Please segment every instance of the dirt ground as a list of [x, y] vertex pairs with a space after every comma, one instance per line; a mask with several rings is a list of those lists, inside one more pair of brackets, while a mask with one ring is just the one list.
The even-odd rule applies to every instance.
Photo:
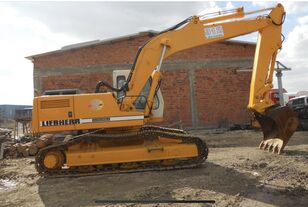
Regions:
[[[32, 206], [45, 206], [49, 207], [60, 206], [103, 206], [105, 205], [95, 203], [95, 200], [116, 199], [214, 199], [216, 204], [169, 204], [169, 206], [307, 206], [308, 200], [308, 132], [296, 132], [287, 146], [283, 155], [275, 155], [260, 150], [256, 147], [260, 142], [261, 132], [247, 131], [232, 131], [221, 133], [211, 133], [207, 131], [193, 131], [203, 137], [209, 145], [210, 151], [208, 159], [200, 168], [180, 170], [121, 174], [106, 175], [72, 178], [42, 178], [37, 175], [33, 163], [33, 158], [5, 160], [0, 161], [0, 206]], [[140, 204], [120, 204], [116, 206], [140, 206]], [[150, 204], [145, 206], [168, 206], [168, 204]], [[115, 206], [107, 203], [105, 206]]]

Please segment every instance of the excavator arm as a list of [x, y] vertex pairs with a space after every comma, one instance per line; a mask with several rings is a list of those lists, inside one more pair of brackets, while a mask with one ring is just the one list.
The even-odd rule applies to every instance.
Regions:
[[243, 19], [247, 14], [256, 13], [254, 12], [244, 14], [243, 8], [239, 8], [224, 14], [219, 14], [210, 18], [203, 19], [198, 16], [193, 16], [185, 20], [179, 24], [167, 30], [162, 32], [148, 42], [139, 50], [133, 67], [130, 74], [126, 86], [122, 88], [127, 93], [121, 105], [122, 110], [130, 110], [134, 108], [134, 102], [145, 86], [146, 82], [150, 79], [152, 84], [147, 97], [147, 102], [150, 106], [145, 108], [145, 116], [150, 114], [154, 96], [159, 83], [161, 76], [160, 72], [162, 61], [173, 54], [184, 50], [212, 43], [217, 42], [255, 32], [259, 33], [255, 54], [251, 83], [248, 108], [252, 111], [262, 127], [264, 136], [264, 141], [259, 145], [264, 149], [272, 150], [280, 154], [291, 136], [296, 129], [298, 124], [297, 118], [294, 112], [287, 107], [280, 107], [274, 106], [269, 97], [269, 93], [273, 86], [273, 80], [274, 65], [276, 58], [277, 52], [281, 47], [281, 30], [285, 15], [284, 7], [278, 3], [276, 7], [267, 9], [260, 11], [271, 10], [268, 15], [259, 16], [253, 19]]

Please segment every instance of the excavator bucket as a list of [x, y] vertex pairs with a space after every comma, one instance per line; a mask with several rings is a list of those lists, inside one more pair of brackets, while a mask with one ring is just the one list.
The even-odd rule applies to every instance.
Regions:
[[299, 123], [297, 114], [290, 108], [286, 106], [274, 106], [266, 110], [265, 114], [261, 114], [256, 112], [254, 114], [256, 119], [261, 126], [264, 136], [263, 140], [260, 144], [259, 148], [265, 150], [271, 151], [274, 153], [281, 154], [285, 146], [297, 128]]

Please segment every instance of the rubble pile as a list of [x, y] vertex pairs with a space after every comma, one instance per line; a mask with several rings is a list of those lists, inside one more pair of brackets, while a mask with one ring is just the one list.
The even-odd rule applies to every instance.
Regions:
[[4, 157], [7, 158], [13, 158], [22, 157], [35, 156], [38, 152], [40, 149], [52, 144], [54, 142], [53, 135], [49, 134], [45, 134], [39, 138], [29, 142], [23, 143], [17, 143], [9, 145], [8, 144], [5, 148]]
[[11, 138], [12, 130], [3, 128], [0, 128], [0, 144], [2, 143], [11, 141]]

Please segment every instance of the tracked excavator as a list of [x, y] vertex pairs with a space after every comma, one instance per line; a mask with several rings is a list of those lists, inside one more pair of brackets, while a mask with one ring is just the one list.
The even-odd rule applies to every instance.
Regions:
[[[269, 93], [273, 86], [273, 73], [277, 52], [282, 46], [281, 30], [285, 15], [284, 7], [279, 3], [275, 7], [247, 13], [241, 8], [200, 16], [191, 16], [178, 24], [160, 33], [151, 39], [138, 50], [136, 57], [127, 79], [119, 76], [118, 85], [115, 87], [103, 81], [99, 82], [95, 89], [95, 93], [85, 94], [46, 96], [35, 97], [33, 103], [33, 113], [32, 124], [33, 132], [42, 134], [49, 133], [66, 132], [70, 134], [62, 141], [57, 142], [40, 150], [36, 157], [35, 163], [37, 171], [44, 176], [67, 176], [112, 173], [136, 171], [187, 168], [199, 166], [207, 159], [208, 151], [206, 143], [200, 138], [182, 130], [157, 126], [152, 124], [162, 121], [164, 104], [160, 88], [162, 78], [161, 71], [163, 60], [177, 52], [207, 44], [217, 42], [255, 32], [259, 33], [256, 48], [251, 82], [248, 108], [252, 112], [262, 128], [264, 137], [259, 147], [280, 154], [297, 127], [298, 121], [296, 115], [290, 108], [274, 105], [270, 98]], [[250, 18], [245, 17], [260, 12], [267, 12], [268, 14]], [[102, 88], [107, 88], [110, 92], [101, 92]]]

